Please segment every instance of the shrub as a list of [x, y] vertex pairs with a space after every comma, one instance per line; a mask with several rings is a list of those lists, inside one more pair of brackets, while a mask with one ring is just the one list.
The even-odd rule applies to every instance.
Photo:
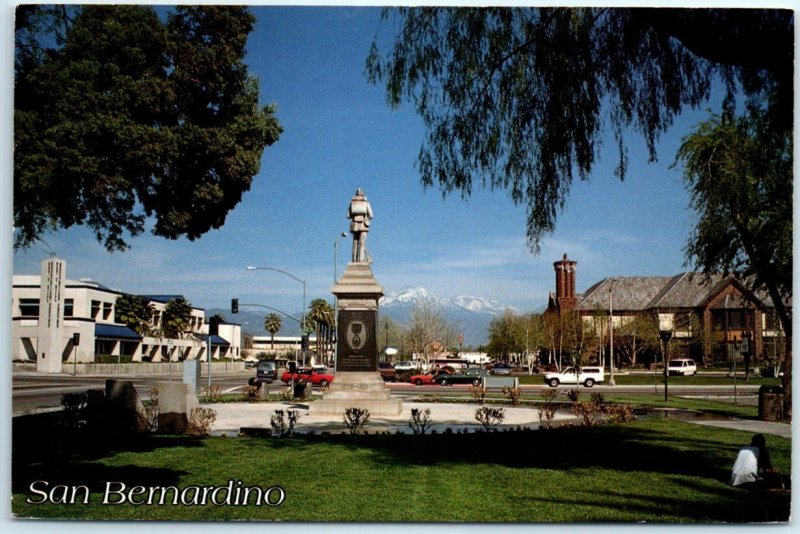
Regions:
[[602, 413], [599, 405], [591, 401], [581, 402], [580, 400], [572, 403], [571, 409], [573, 414], [581, 418], [583, 427], [584, 426], [590, 427], [595, 425], [599, 416]]
[[351, 435], [354, 435], [366, 433], [365, 428], [370, 418], [369, 410], [353, 407], [346, 409], [344, 416], [344, 424]]
[[410, 377], [417, 373], [410, 371], [403, 371], [396, 374], [396, 381], [399, 382], [408, 382], [410, 381]]
[[513, 388], [506, 386], [502, 389], [503, 395], [515, 406], [520, 404], [520, 399], [522, 391], [519, 387]]
[[539, 425], [539, 429], [551, 429], [557, 407], [553, 402], [558, 395], [558, 391], [555, 389], [544, 389], [541, 394], [543, 402], [538, 405]]
[[201, 437], [208, 436], [212, 425], [216, 419], [216, 413], [213, 409], [200, 407], [192, 409], [189, 417], [187, 431], [188, 434]]
[[415, 435], [424, 435], [431, 425], [430, 421], [430, 409], [427, 408], [423, 410], [412, 408], [411, 411], [411, 418], [409, 422], [409, 425]]
[[294, 398], [293, 391], [291, 387], [291, 386], [285, 388], [280, 391], [280, 396], [281, 400], [288, 402], [291, 402]]
[[206, 397], [208, 401], [214, 402], [218, 401], [221, 397], [221, 387], [218, 385], [212, 385], [210, 386], [206, 386], [203, 390], [202, 395]]
[[604, 398], [602, 394], [598, 392], [595, 392], [590, 395], [590, 401], [594, 403], [599, 406], [602, 406], [604, 403]]
[[299, 418], [299, 412], [296, 410], [289, 410], [285, 412], [282, 410], [275, 410], [274, 414], [271, 418], [272, 436], [283, 437], [293, 435], [294, 428]]
[[610, 404], [602, 406], [602, 410], [605, 414], [609, 422], [614, 423], [623, 423], [635, 421], [636, 417], [633, 410], [633, 406], [628, 404]]
[[504, 408], [490, 408], [486, 406], [476, 409], [475, 416], [476, 420], [482, 425], [484, 430], [488, 432], [496, 430], [497, 426], [502, 423], [505, 417]]
[[244, 391], [244, 395], [246, 399], [250, 402], [257, 402], [259, 399], [259, 394], [260, 386], [255, 384], [251, 385], [245, 386]]
[[566, 395], [570, 401], [574, 403], [578, 402], [580, 395], [580, 391], [576, 389], [571, 389], [566, 392]]
[[482, 405], [484, 404], [486, 393], [486, 389], [482, 386], [469, 386], [469, 392], [472, 398], [477, 402]]

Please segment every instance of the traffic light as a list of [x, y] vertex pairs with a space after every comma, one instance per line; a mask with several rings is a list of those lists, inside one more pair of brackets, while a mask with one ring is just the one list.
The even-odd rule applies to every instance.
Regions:
[[74, 333], [72, 337], [72, 342], [73, 346], [78, 346], [80, 341], [80, 334], [78, 333]]
[[303, 334], [301, 338], [301, 349], [304, 350], [308, 350], [309, 348], [309, 335], [307, 334]]
[[231, 301], [231, 313], [233, 314], [237, 314], [239, 310], [239, 302], [237, 298], [233, 298]]

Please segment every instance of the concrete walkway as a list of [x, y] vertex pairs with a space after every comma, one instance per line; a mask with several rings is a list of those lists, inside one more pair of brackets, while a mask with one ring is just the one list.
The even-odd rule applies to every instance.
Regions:
[[[237, 436], [241, 427], [269, 429], [271, 417], [276, 410], [297, 410], [300, 415], [296, 428], [300, 433], [309, 431], [339, 433], [347, 431], [340, 416], [311, 415], [306, 403], [271, 402], [267, 403], [243, 403], [209, 404], [203, 405], [216, 410], [217, 417], [211, 429], [213, 435]], [[401, 415], [396, 416], [372, 417], [366, 429], [371, 432], [385, 431], [411, 433], [409, 423], [412, 409], [430, 410], [431, 428], [441, 432], [449, 427], [454, 431], [465, 429], [474, 430], [482, 427], [475, 418], [475, 413], [479, 406], [474, 403], [453, 403], [411, 402], [405, 401]], [[728, 418], [715, 419], [680, 417], [680, 420], [694, 424], [745, 431], [791, 439], [792, 428], [790, 424], [764, 421]], [[505, 417], [499, 428], [524, 427], [538, 430], [539, 424], [538, 409], [530, 406], [503, 406]], [[562, 409], [555, 414], [555, 424], [578, 420], [570, 413]], [[500, 407], [495, 405], [486, 405], [492, 407]]]
[[787, 439], [791, 439], [792, 429], [790, 424], [774, 422], [754, 420], [730, 419], [725, 420], [692, 420], [688, 422], [701, 425], [740, 430], [757, 434], [762, 434], [778, 436]]
[[[211, 429], [214, 435], [237, 435], [241, 427], [271, 428], [270, 419], [276, 410], [298, 410], [300, 416], [296, 428], [300, 433], [309, 431], [338, 433], [347, 431], [341, 417], [318, 415], [310, 415], [307, 404], [282, 402], [244, 404], [243, 403], [211, 404], [203, 405], [217, 411], [217, 418]], [[404, 402], [402, 412], [399, 416], [371, 417], [367, 427], [370, 432], [382, 431], [412, 433], [409, 424], [412, 409], [430, 409], [431, 428], [441, 432], [449, 427], [454, 431], [461, 429], [477, 429], [482, 427], [475, 418], [475, 413], [479, 406], [473, 403], [442, 403]], [[535, 429], [539, 427], [538, 409], [528, 406], [503, 406], [505, 417], [500, 429], [520, 426]], [[570, 413], [557, 413], [555, 419], [561, 421], [575, 419]]]

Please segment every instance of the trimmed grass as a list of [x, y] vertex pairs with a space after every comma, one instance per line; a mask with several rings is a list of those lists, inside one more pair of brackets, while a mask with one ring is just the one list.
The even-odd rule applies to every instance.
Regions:
[[[729, 487], [726, 482], [738, 448], [750, 441], [750, 433], [705, 427], [669, 420], [649, 419], [623, 425], [588, 428], [570, 427], [541, 431], [427, 435], [301, 436], [290, 438], [205, 438], [143, 436], [100, 446], [98, 442], [67, 440], [47, 424], [55, 418], [16, 418], [14, 422], [13, 495], [12, 512], [19, 517], [105, 519], [348, 521], [565, 522], [641, 521], [695, 523], [758, 521], [788, 518], [788, 498]], [[105, 481], [124, 481], [127, 485], [156, 486], [226, 485], [228, 479], [262, 487], [277, 485], [285, 490], [286, 500], [280, 507], [99, 505]], [[92, 489], [91, 505], [26, 504], [34, 479], [69, 485], [85, 484]], [[774, 464], [784, 473], [790, 472], [790, 440], [769, 436], [766, 441]]]
[[[669, 376], [669, 385], [698, 385], [702, 386], [715, 385], [733, 386], [733, 378], [722, 376], [708, 376], [701, 373], [693, 377]], [[657, 375], [653, 373], [624, 375], [615, 374], [615, 381], [617, 385], [663, 385], [663, 371]], [[749, 382], [745, 382], [743, 375], [737, 375], [737, 385], [781, 385], [781, 380], [777, 378], [750, 377]], [[542, 375], [519, 375], [519, 384], [544, 384]], [[606, 382], [609, 376], [606, 372]]]

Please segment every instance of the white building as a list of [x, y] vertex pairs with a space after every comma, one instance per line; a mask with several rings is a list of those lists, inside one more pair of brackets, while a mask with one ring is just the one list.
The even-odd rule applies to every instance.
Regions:
[[[138, 361], [164, 362], [194, 359], [208, 361], [209, 329], [212, 358], [241, 358], [241, 326], [233, 324], [221, 323], [212, 325], [206, 324], [204, 309], [192, 307], [188, 331], [176, 339], [154, 336], [141, 336], [116, 318], [116, 300], [122, 293], [90, 280], [71, 280], [66, 278], [66, 265], [63, 260], [51, 258], [42, 262], [42, 275], [13, 275], [12, 300], [12, 360], [18, 362], [37, 362], [37, 371], [54, 373], [61, 372], [62, 363], [69, 362], [91, 363], [99, 360]], [[151, 329], [157, 333], [168, 302], [181, 295], [143, 295], [150, 303], [155, 311]]]

